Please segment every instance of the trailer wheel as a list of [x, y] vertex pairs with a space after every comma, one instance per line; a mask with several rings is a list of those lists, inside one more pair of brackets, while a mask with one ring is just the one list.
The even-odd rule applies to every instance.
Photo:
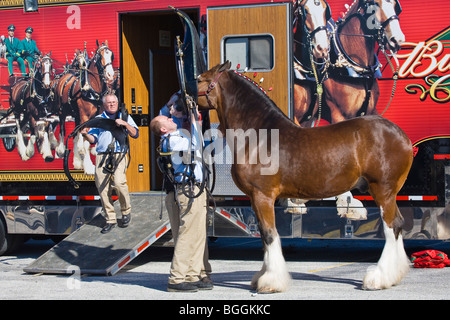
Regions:
[[18, 234], [7, 234], [6, 228], [3, 220], [0, 217], [0, 256], [11, 253], [15, 251], [27, 240], [27, 236], [26, 235]]
[[5, 238], [5, 242], [4, 246], [6, 246], [6, 254], [10, 254], [13, 253], [19, 249], [27, 239], [27, 235], [17, 234], [10, 234], [12, 235], [7, 235]]
[[[10, 152], [13, 151], [16, 145], [16, 143], [15, 138], [11, 137], [7, 137], [9, 138], [3, 138], [3, 144], [6, 150], [6, 151]], [[6, 133], [11, 134], [16, 134], [16, 127], [8, 128]]]

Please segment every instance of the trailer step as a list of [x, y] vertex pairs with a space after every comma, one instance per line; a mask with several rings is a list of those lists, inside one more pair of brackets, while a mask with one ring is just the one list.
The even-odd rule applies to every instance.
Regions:
[[[72, 274], [76, 272], [80, 274], [114, 275], [121, 269], [170, 230], [170, 225], [166, 209], [160, 193], [134, 193], [130, 195], [132, 210], [131, 222], [127, 228], [120, 228], [121, 219], [118, 219], [118, 226], [106, 234], [99, 233], [105, 222], [104, 217], [99, 214], [86, 224], [49, 250], [24, 269], [28, 273], [61, 274]], [[162, 217], [160, 220], [161, 204], [163, 209]], [[116, 202], [116, 213], [119, 206]]]

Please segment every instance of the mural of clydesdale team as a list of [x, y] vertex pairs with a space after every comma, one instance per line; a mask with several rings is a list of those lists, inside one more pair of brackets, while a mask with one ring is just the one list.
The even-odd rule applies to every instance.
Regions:
[[[10, 100], [10, 108], [15, 117], [17, 125], [16, 143], [21, 159], [25, 161], [33, 157], [35, 150], [34, 145], [37, 141], [38, 150], [47, 162], [53, 161], [54, 157], [51, 150], [55, 150], [55, 158], [63, 158], [65, 149], [64, 140], [66, 134], [65, 125], [67, 116], [73, 116], [76, 126], [87, 121], [96, 115], [101, 104], [101, 97], [107, 92], [115, 92], [119, 84], [119, 73], [112, 68], [114, 56], [106, 41], [100, 45], [97, 42], [97, 49], [90, 59], [86, 51], [76, 50], [73, 62], [65, 66], [63, 72], [56, 75], [51, 81], [51, 76], [54, 72], [53, 61], [48, 54], [39, 58], [34, 71], [29, 77], [16, 77], [12, 81]], [[73, 165], [75, 169], [84, 169], [85, 173], [93, 174], [95, 167], [92, 163], [89, 154], [89, 144], [78, 134], [74, 139], [74, 152]], [[59, 140], [54, 135], [56, 126], [51, 125], [48, 119], [53, 116], [59, 117]], [[25, 140], [23, 131], [30, 129], [30, 139]]]

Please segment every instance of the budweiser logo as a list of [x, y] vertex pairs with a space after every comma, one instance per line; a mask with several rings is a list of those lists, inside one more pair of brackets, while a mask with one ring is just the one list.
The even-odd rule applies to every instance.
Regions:
[[420, 93], [419, 99], [423, 101], [429, 96], [433, 101], [442, 103], [450, 100], [450, 74], [448, 74], [450, 67], [450, 34], [450, 28], [427, 41], [416, 43], [406, 43], [402, 46], [407, 48], [396, 56], [403, 61], [399, 70], [399, 77], [404, 78], [423, 78], [424, 83], [418, 83], [410, 84], [405, 87], [406, 92], [413, 94]]

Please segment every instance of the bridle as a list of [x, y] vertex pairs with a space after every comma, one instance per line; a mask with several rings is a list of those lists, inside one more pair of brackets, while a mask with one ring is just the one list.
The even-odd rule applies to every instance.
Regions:
[[209, 98], [209, 93], [214, 89], [217, 84], [219, 79], [223, 72], [222, 70], [221, 72], [219, 72], [215, 79], [210, 83], [206, 91], [199, 92], [198, 94], [199, 98], [201, 96], [205, 96], [207, 101], [210, 108], [211, 109], [215, 109], [215, 108], [212, 104]]
[[[402, 9], [400, 5], [399, 0], [394, 0], [396, 1], [395, 10], [395, 14], [394, 14], [387, 18], [384, 22], [380, 23], [379, 28], [375, 28], [376, 32], [376, 41], [379, 43], [380, 47], [385, 47], [386, 43], [386, 35], [385, 37], [386, 32], [385, 30], [391, 21], [396, 20], [400, 20], [399, 16], [402, 11]], [[374, 6], [379, 7], [379, 5], [373, 0], [364, 0], [362, 4], [360, 4], [360, 6], [363, 10], [364, 14], [362, 15], [366, 18], [367, 15], [369, 15], [368, 10], [370, 6]], [[373, 33], [369, 28], [369, 33]]]
[[[106, 69], [109, 65], [113, 66], [114, 57], [114, 53], [110, 50], [108, 46], [104, 45], [100, 47], [99, 47], [93, 60], [94, 60], [95, 65], [96, 64], [100, 74], [102, 75], [102, 81], [106, 83], [110, 82], [107, 80], [105, 75]], [[101, 62], [101, 61], [103, 57], [101, 53], [102, 51], [106, 53], [106, 50], [111, 52], [111, 57], [110, 62], [109, 62], [104, 65]], [[115, 80], [110, 80], [113, 81]]]

